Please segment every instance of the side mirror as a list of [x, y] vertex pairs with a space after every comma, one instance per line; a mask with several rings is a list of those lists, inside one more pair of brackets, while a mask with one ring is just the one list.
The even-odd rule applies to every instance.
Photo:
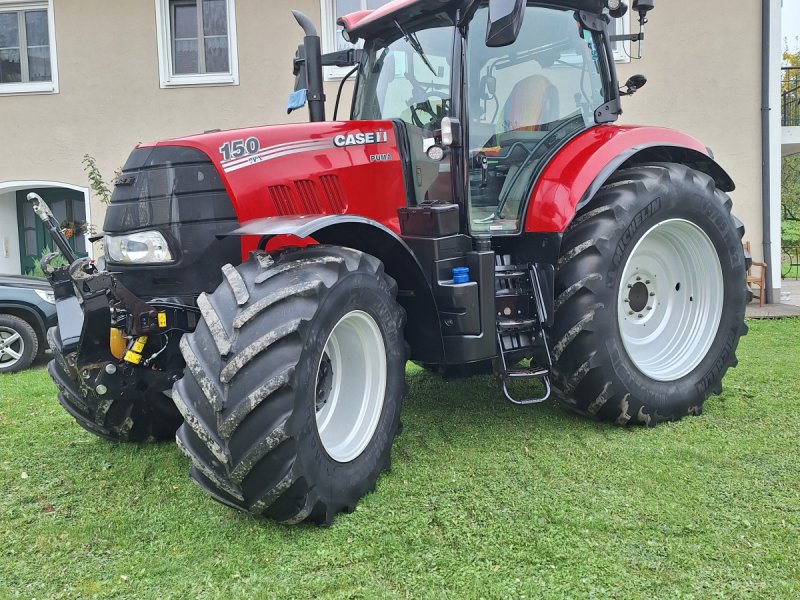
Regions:
[[630, 77], [627, 81], [625, 85], [628, 90], [622, 95], [631, 95], [640, 89], [645, 86], [648, 80], [643, 74], [637, 74]]
[[490, 0], [486, 43], [486, 47], [502, 47], [507, 46], [515, 42], [520, 32], [525, 14], [526, 0]]

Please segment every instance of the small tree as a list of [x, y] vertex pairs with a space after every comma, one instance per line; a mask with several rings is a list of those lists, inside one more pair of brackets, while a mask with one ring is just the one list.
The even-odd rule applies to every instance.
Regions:
[[99, 169], [96, 163], [96, 159], [89, 154], [85, 154], [82, 161], [89, 180], [91, 190], [95, 195], [104, 205], [110, 203], [111, 191], [109, 185], [105, 182]]

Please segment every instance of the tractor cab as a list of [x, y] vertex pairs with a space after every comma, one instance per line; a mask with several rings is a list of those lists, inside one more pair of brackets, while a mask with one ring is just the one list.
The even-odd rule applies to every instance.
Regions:
[[[346, 39], [361, 47], [351, 53], [357, 74], [350, 118], [355, 121], [392, 120], [401, 128], [407, 141], [408, 205], [454, 201], [461, 206], [462, 233], [477, 235], [511, 235], [521, 233], [524, 212], [538, 171], [571, 138], [594, 125], [615, 120], [619, 113], [619, 97], [607, 30], [611, 17], [607, 3], [597, 1], [527, 2], [391, 2], [382, 9], [360, 12], [340, 18]], [[322, 58], [322, 64], [331, 64], [338, 53]], [[618, 1], [614, 6], [619, 17], [625, 12]]]

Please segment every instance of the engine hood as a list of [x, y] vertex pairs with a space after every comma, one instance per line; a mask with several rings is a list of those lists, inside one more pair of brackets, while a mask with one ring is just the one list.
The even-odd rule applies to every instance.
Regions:
[[226, 191], [239, 222], [271, 216], [308, 214], [338, 214], [349, 212], [364, 214], [398, 229], [396, 209], [405, 204], [402, 163], [394, 124], [390, 121], [342, 121], [338, 122], [318, 122], [258, 127], [225, 131], [217, 131], [141, 146], [136, 150], [156, 153], [178, 148], [189, 149], [202, 153], [214, 167], [220, 183]]

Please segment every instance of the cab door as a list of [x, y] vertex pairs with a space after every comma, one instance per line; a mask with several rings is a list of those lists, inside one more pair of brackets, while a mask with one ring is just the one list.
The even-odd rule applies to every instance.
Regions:
[[478, 8], [471, 22], [467, 36], [466, 90], [469, 116], [468, 133], [468, 227], [471, 233], [498, 235], [519, 233], [523, 220], [522, 215], [538, 172], [561, 145], [578, 133], [594, 125], [594, 110], [605, 102], [606, 92], [601, 74], [603, 56], [598, 35], [580, 27], [572, 11], [529, 2], [519, 36], [512, 44], [502, 47], [487, 47], [485, 42], [488, 19], [488, 5], [484, 4]]

